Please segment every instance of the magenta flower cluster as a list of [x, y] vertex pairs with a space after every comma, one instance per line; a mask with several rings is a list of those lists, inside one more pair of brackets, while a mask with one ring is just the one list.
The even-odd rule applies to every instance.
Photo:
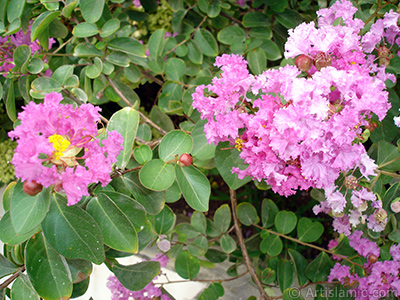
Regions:
[[362, 231], [356, 231], [348, 237], [350, 246], [356, 250], [360, 256], [364, 257], [366, 261], [363, 266], [363, 270], [362, 274], [356, 273], [352, 267], [338, 263], [332, 268], [328, 278], [330, 282], [336, 279], [343, 285], [349, 288], [351, 294], [357, 300], [367, 300], [380, 299], [391, 293], [398, 296], [400, 295], [400, 281], [399, 277], [400, 261], [400, 245], [393, 244], [390, 249], [392, 260], [377, 261], [380, 255], [380, 250], [377, 244], [366, 238], [362, 238]]
[[[113, 275], [108, 278], [107, 287], [111, 290], [112, 296], [112, 300], [128, 300], [132, 299], [139, 300], [149, 300], [156, 299], [158, 296], [160, 300], [172, 300], [167, 295], [163, 295], [161, 289], [158, 287], [156, 287], [153, 281], [158, 278], [158, 276], [153, 279], [146, 287], [139, 291], [131, 291], [124, 287], [118, 280], [115, 275]], [[162, 254], [159, 254], [154, 258], [150, 260], [155, 261], [159, 261], [161, 265], [161, 268], [165, 268], [169, 260], [168, 257]]]
[[[30, 38], [31, 28], [30, 24], [26, 33], [21, 28], [19, 31], [12, 35], [4, 37], [0, 37], [1, 50], [0, 63], [0, 71], [4, 72], [8, 72], [15, 66], [13, 62], [13, 53], [16, 47], [23, 45], [28, 45], [31, 49], [32, 55], [40, 50], [41, 48], [37, 40], [32, 42]], [[49, 40], [49, 48], [51, 48], [55, 41], [52, 37]], [[49, 73], [45, 75], [50, 75]]]
[[[353, 17], [356, 10], [349, 1], [337, 1], [331, 8], [319, 11], [319, 28], [312, 23], [299, 25], [296, 29], [290, 30], [285, 55], [289, 59], [303, 54], [315, 62], [304, 78], [297, 67], [289, 65], [276, 69], [270, 69], [257, 76], [249, 74], [246, 61], [238, 55], [224, 55], [216, 59], [215, 66], [220, 67], [223, 73], [213, 79], [211, 84], [198, 86], [193, 96], [193, 105], [208, 122], [205, 126], [205, 133], [209, 143], [228, 141], [240, 151], [240, 155], [247, 165], [246, 169], [233, 168], [240, 178], [249, 176], [256, 180], [265, 180], [275, 192], [287, 196], [295, 193], [296, 189], [321, 188], [334, 191], [334, 183], [341, 172], [346, 172], [357, 167], [366, 178], [374, 173], [376, 166], [368, 156], [362, 143], [364, 130], [370, 123], [373, 113], [382, 121], [390, 107], [384, 81], [391, 76], [385, 74], [383, 69], [368, 59], [363, 51], [360, 30], [364, 25], [362, 21]], [[328, 204], [330, 209], [341, 211], [342, 202], [335, 209], [333, 201]], [[332, 22], [342, 17], [342, 25], [334, 26]]]
[[111, 180], [110, 176], [112, 164], [116, 162], [116, 158], [123, 149], [123, 138], [117, 131], [108, 132], [108, 136], [102, 141], [103, 147], [97, 138], [98, 132], [99, 113], [101, 109], [90, 104], [84, 104], [76, 108], [69, 104], [60, 104], [63, 98], [60, 93], [53, 92], [46, 95], [43, 103], [37, 104], [33, 102], [28, 103], [18, 115], [21, 124], [9, 133], [10, 137], [17, 140], [17, 147], [12, 162], [15, 168], [15, 175], [23, 181], [35, 181], [45, 187], [54, 186], [56, 191], [65, 191], [69, 205], [77, 204], [83, 196], [89, 195], [87, 188], [89, 184], [99, 182], [105, 187]]

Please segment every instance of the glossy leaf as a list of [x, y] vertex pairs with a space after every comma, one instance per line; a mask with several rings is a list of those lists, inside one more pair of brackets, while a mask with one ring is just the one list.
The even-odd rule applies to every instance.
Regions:
[[14, 281], [12, 286], [11, 289], [11, 299], [13, 300], [26, 299], [39, 300], [40, 296], [37, 294], [29, 280], [28, 276], [24, 274], [20, 274], [20, 276]]
[[206, 237], [204, 236], [198, 236], [192, 243], [188, 243], [187, 245], [188, 251], [189, 251], [191, 255], [199, 257], [204, 255], [207, 252], [208, 248], [208, 242]]
[[266, 27], [271, 25], [271, 22], [267, 15], [264, 14], [264, 13], [256, 11], [257, 12], [250, 12], [246, 14], [243, 18], [243, 25], [246, 27]]
[[134, 155], [135, 160], [140, 164], [144, 164], [152, 159], [153, 155], [153, 153], [151, 149], [148, 145], [143, 144], [138, 147], [135, 148], [133, 153]]
[[265, 238], [263, 239], [260, 245], [260, 248], [261, 252], [266, 253], [270, 256], [276, 256], [280, 254], [282, 252], [283, 248], [283, 244], [281, 238], [276, 235], [270, 234]]
[[261, 218], [263, 226], [264, 227], [268, 228], [274, 225], [276, 215], [279, 211], [278, 207], [276, 205], [272, 200], [268, 199], [264, 199], [262, 203], [261, 214]]
[[215, 283], [211, 283], [201, 294], [197, 299], [198, 300], [214, 300], [219, 299], [219, 298], [224, 296], [224, 289], [222, 285], [220, 283], [214, 282]]
[[120, 27], [120, 23], [119, 19], [115, 18], [108, 20], [102, 27], [100, 31], [100, 37], [105, 38], [110, 36], [116, 32]]
[[165, 135], [162, 140], [159, 146], [159, 151], [158, 149], [160, 159], [167, 161], [173, 160], [175, 158], [179, 158], [184, 153], [190, 153], [193, 147], [193, 141], [191, 136], [182, 131], [178, 130], [174, 130]]
[[121, 251], [132, 253], [137, 253], [138, 249], [138, 239], [136, 231], [132, 223], [122, 210], [114, 202], [112, 198], [104, 194], [99, 194], [98, 196], [91, 199], [87, 207], [87, 211], [94, 219], [100, 227], [104, 239], [104, 243], [114, 249]]
[[154, 231], [158, 234], [166, 234], [170, 232], [173, 228], [175, 224], [176, 218], [176, 216], [171, 209], [166, 205], [165, 205], [162, 211], [153, 217], [152, 220]]
[[1, 254], [0, 255], [0, 278], [2, 278], [8, 275], [12, 274], [18, 270], [19, 268]]
[[96, 78], [100, 75], [103, 70], [103, 63], [101, 59], [97, 57], [94, 58], [94, 62], [93, 64], [88, 66], [85, 68], [86, 76], [87, 76], [92, 79]]
[[200, 270], [200, 263], [198, 258], [193, 256], [187, 251], [181, 251], [176, 258], [175, 263], [175, 269], [179, 276], [180, 276], [185, 279], [194, 279], [199, 272]]
[[40, 226], [25, 234], [17, 235], [12, 225], [9, 211], [7, 211], [2, 217], [0, 220], [0, 240], [4, 243], [10, 245], [16, 245], [21, 243], [25, 241], [31, 237], [31, 236], [39, 231], [40, 231]]
[[44, 98], [46, 94], [48, 94], [52, 92], [60, 92], [62, 89], [62, 85], [57, 81], [52, 78], [48, 77], [39, 77], [34, 80], [31, 84], [31, 88], [30, 93], [31, 96], [38, 99], [42, 99]]
[[319, 239], [323, 233], [324, 232], [324, 228], [322, 224], [317, 221], [312, 221], [311, 219], [303, 217], [299, 220], [297, 228], [298, 239], [301, 241], [306, 242], [313, 242]]
[[300, 285], [301, 286], [302, 286], [307, 283], [308, 280], [306, 275], [305, 274], [305, 270], [308, 264], [307, 261], [302, 254], [301, 254], [295, 250], [291, 249], [288, 249], [288, 252], [293, 263], [294, 263], [295, 269], [297, 276], [298, 281]]
[[89, 37], [95, 35], [99, 33], [99, 30], [95, 24], [86, 22], [81, 22], [83, 23], [79, 23], [76, 27], [75, 26], [72, 32], [74, 36], [78, 37], [79, 38]]
[[101, 57], [104, 55], [103, 51], [97, 49], [93, 44], [87, 43], [80, 43], [75, 47], [73, 55], [79, 57], [92, 57], [96, 56]]
[[26, 4], [26, 0], [10, 0], [7, 6], [7, 18], [10, 23], [12, 23], [15, 19], [20, 18], [21, 18], [22, 15]]
[[29, 46], [25, 45], [20, 45], [14, 50], [13, 57], [14, 63], [19, 69], [20, 67], [21, 72], [24, 73], [27, 71], [27, 67], [31, 56], [31, 50]]
[[201, 28], [195, 32], [194, 39], [202, 50], [203, 54], [207, 56], [214, 57], [218, 56], [218, 46], [217, 42], [214, 37], [208, 30]]
[[285, 211], [281, 211], [276, 215], [275, 220], [275, 228], [276, 226], [278, 232], [280, 233], [287, 234], [291, 232], [296, 227], [297, 219], [296, 215], [292, 212]]
[[280, 288], [282, 292], [289, 288], [294, 284], [295, 278], [295, 273], [294, 266], [292, 262], [284, 259], [279, 260], [278, 269], [278, 273], [277, 271], [278, 277], [278, 281]]
[[300, 14], [294, 10], [286, 9], [285, 11], [279, 14], [276, 14], [275, 17], [278, 22], [286, 28], [294, 28], [302, 22], [302, 19]]
[[224, 234], [220, 239], [220, 241], [221, 249], [226, 253], [230, 253], [236, 250], [237, 245], [235, 240], [229, 235], [228, 234]]
[[30, 232], [40, 225], [42, 221], [46, 215], [50, 205], [50, 189], [45, 189], [41, 192], [34, 196], [30, 196], [23, 191], [23, 183], [19, 180], [16, 185], [14, 190], [11, 204], [10, 213], [11, 221], [15, 230], [18, 235], [22, 235]]
[[229, 228], [231, 221], [231, 213], [230, 208], [228, 204], [224, 204], [219, 207], [215, 212], [214, 217], [214, 221], [215, 225], [219, 230], [222, 233], [226, 232]]
[[60, 11], [45, 11], [36, 18], [32, 25], [31, 30], [31, 40], [32, 42], [36, 40], [43, 31], [48, 28], [49, 24], [57, 17], [60, 15]]
[[241, 202], [237, 207], [237, 214], [240, 222], [245, 225], [249, 226], [253, 224], [257, 224], [260, 220], [257, 214], [257, 212], [254, 206], [247, 202]]
[[147, 162], [141, 169], [139, 173], [139, 178], [144, 187], [154, 191], [163, 191], [169, 188], [175, 181], [175, 177], [174, 168], [172, 164], [165, 163], [163, 160], [158, 159], [154, 159]]
[[205, 217], [203, 213], [196, 211], [194, 211], [191, 217], [190, 224], [193, 226], [200, 232], [204, 234], [206, 233], [207, 223], [206, 217]]
[[44, 235], [51, 246], [60, 254], [68, 258], [75, 258], [86, 259], [98, 264], [102, 263], [104, 259], [103, 239], [100, 228], [93, 218], [88, 213], [77, 206], [67, 206], [65, 197], [57, 194], [51, 203], [49, 211], [42, 223], [42, 227]]
[[120, 51], [127, 54], [140, 57], [146, 57], [145, 54], [145, 50], [144, 46], [135, 39], [126, 37], [117, 37], [108, 42], [108, 48], [112, 50], [119, 51]]
[[192, 63], [200, 65], [203, 61], [203, 55], [201, 50], [199, 46], [195, 41], [191, 40], [187, 42], [188, 52], [188, 57]]
[[183, 60], [176, 58], [170, 58], [166, 61], [165, 66], [165, 72], [167, 76], [167, 79], [179, 82], [180, 81], [182, 81], [182, 78], [184, 74], [186, 67], [185, 63]]
[[97, 22], [100, 18], [103, 13], [103, 10], [105, 1], [103, 0], [87, 0], [83, 1], [80, 1], [80, 7], [82, 14], [83, 18], [87, 21], [85, 22], [93, 23]]
[[119, 168], [124, 169], [128, 163], [130, 158], [133, 145], [136, 135], [137, 129], [139, 125], [139, 115], [137, 111], [133, 108], [126, 107], [114, 113], [110, 119], [107, 127], [107, 131], [110, 132], [116, 130], [121, 134], [124, 139], [123, 144], [123, 151], [118, 155], [116, 164]]
[[246, 34], [244, 30], [238, 26], [228, 26], [230, 27], [225, 27], [225, 28], [218, 32], [217, 38], [219, 42], [230, 45], [236, 43], [244, 41]]
[[181, 165], [175, 164], [176, 179], [181, 191], [185, 199], [189, 206], [196, 210], [204, 212], [208, 210], [209, 199], [211, 191], [210, 184], [206, 176], [194, 167], [195, 166], [183, 167], [179, 166]]
[[333, 266], [332, 260], [329, 257], [325, 252], [322, 252], [306, 267], [305, 272], [306, 276], [312, 281], [314, 282], [327, 280], [327, 276], [330, 274], [330, 270]]
[[209, 144], [206, 138], [204, 131], [204, 125], [207, 121], [206, 120], [202, 120], [197, 123], [194, 128], [191, 134], [191, 135], [193, 139], [193, 149], [191, 153], [194, 157], [196, 157], [201, 160], [205, 160], [213, 158], [215, 156], [215, 152], [216, 146], [213, 144]]
[[69, 298], [72, 293], [72, 283], [70, 277], [70, 272], [64, 257], [59, 254], [55, 251], [53, 249], [45, 239], [42, 234], [38, 234], [27, 243], [25, 252], [26, 262], [26, 268], [30, 281], [38, 294], [43, 298], [47, 300], [56, 300], [64, 297]]
[[12, 79], [6, 79], [5, 86], [7, 86], [6, 84], [8, 80], [10, 80], [7, 88], [4, 89], [5, 93], [6, 91], [5, 101], [6, 107], [6, 111], [8, 116], [13, 122], [17, 119], [17, 115], [15, 103], [15, 99], [14, 82]]
[[135, 291], [141, 290], [149, 284], [155, 276], [159, 274], [160, 270], [160, 263], [157, 261], [144, 261], [136, 264], [124, 266], [125, 265], [115, 264], [112, 268], [113, 272], [123, 286], [130, 290]]
[[151, 57], [155, 58], [160, 57], [163, 51], [165, 46], [165, 42], [164, 38], [165, 34], [165, 30], [163, 29], [157, 29], [157, 30], [153, 32], [149, 39], [148, 46], [149, 52]]

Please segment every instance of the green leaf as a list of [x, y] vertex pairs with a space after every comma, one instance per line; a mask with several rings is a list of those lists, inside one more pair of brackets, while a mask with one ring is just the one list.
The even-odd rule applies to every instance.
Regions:
[[52, 92], [61, 92], [62, 88], [63, 88], [61, 84], [57, 81], [52, 78], [48, 77], [39, 77], [34, 80], [31, 84], [31, 86], [30, 95], [35, 98], [39, 99], [43, 99], [44, 98], [46, 94], [48, 94]]
[[154, 277], [158, 275], [160, 271], [160, 263], [157, 261], [146, 261], [126, 266], [118, 264], [113, 265], [112, 270], [115, 275], [121, 284], [126, 288], [132, 291], [138, 291], [142, 289], [148, 285], [152, 281]]
[[193, 166], [186, 167], [182, 167], [177, 164], [175, 166], [176, 178], [181, 191], [185, 199], [189, 206], [196, 210], [204, 212], [208, 210], [209, 199], [211, 191], [210, 183], [205, 175], [198, 170]]
[[191, 219], [190, 221], [192, 226], [193, 226], [200, 232], [204, 234], [206, 233], [207, 223], [206, 217], [205, 217], [203, 213], [196, 211], [194, 211], [191, 217]]
[[265, 238], [263, 239], [260, 245], [260, 248], [261, 252], [266, 253], [270, 256], [275, 256], [279, 255], [282, 251], [283, 249], [283, 245], [282, 241], [279, 236], [270, 234]]
[[90, 276], [93, 270], [93, 267], [91, 262], [87, 260], [77, 259], [66, 259], [66, 261], [70, 270], [72, 282], [75, 283], [80, 281], [84, 278]]
[[152, 220], [153, 228], [156, 233], [160, 235], [169, 233], [173, 228], [175, 224], [176, 218], [176, 216], [170, 208], [166, 205], [165, 205], [162, 211], [153, 217]]
[[[65, 259], [54, 250], [44, 238], [42, 234], [37, 234], [34, 238], [30, 239], [26, 246], [26, 252], [25, 256], [27, 273], [32, 284], [37, 293], [43, 298], [47, 300], [56, 300], [64, 297], [69, 298], [72, 293], [72, 283], [70, 277], [71, 275]], [[64, 237], [67, 237], [63, 234], [60, 234]]]
[[243, 42], [245, 40], [246, 34], [246, 33], [241, 27], [237, 26], [231, 26], [223, 28], [221, 31], [218, 32], [217, 37], [218, 41], [224, 44], [231, 45], [237, 43]]
[[191, 255], [198, 257], [202, 256], [207, 252], [208, 248], [208, 242], [206, 237], [204, 236], [198, 236], [192, 243], [188, 243], [187, 245], [188, 251], [189, 251]]
[[124, 169], [128, 163], [130, 159], [131, 153], [136, 135], [139, 124], [139, 113], [133, 108], [126, 107], [113, 114], [109, 121], [107, 128], [107, 133], [116, 130], [121, 134], [124, 139], [123, 144], [123, 151], [118, 155], [116, 164], [119, 168]]
[[143, 45], [135, 39], [134, 38], [124, 37], [117, 37], [108, 42], [108, 48], [112, 50], [119, 51], [134, 56], [146, 58], [145, 51], [146, 51]]
[[308, 264], [307, 261], [302, 254], [301, 254], [295, 250], [291, 249], [288, 249], [288, 252], [292, 261], [294, 264], [297, 275], [298, 281], [300, 286], [302, 286], [306, 284], [308, 280], [306, 275], [305, 274], [305, 270]]
[[324, 228], [322, 224], [317, 221], [313, 222], [311, 219], [303, 217], [299, 220], [297, 228], [298, 239], [301, 241], [306, 242], [314, 242], [320, 238], [324, 231]]
[[214, 37], [208, 30], [201, 28], [195, 32], [194, 39], [202, 50], [203, 54], [207, 56], [214, 57], [218, 56], [218, 46], [217, 42]]
[[276, 215], [275, 220], [275, 228], [276, 226], [278, 232], [280, 233], [287, 234], [291, 232], [296, 227], [297, 219], [296, 215], [292, 212], [285, 211], [281, 211]]
[[121, 52], [112, 52], [111, 54], [107, 55], [105, 59], [109, 62], [117, 66], [122, 67], [124, 68], [129, 66], [130, 62], [129, 56], [125, 53]]
[[149, 51], [151, 57], [154, 58], [160, 57], [164, 49], [165, 45], [165, 40], [164, 38], [165, 34], [165, 30], [163, 29], [157, 29], [157, 30], [153, 32], [149, 39], [148, 43], [148, 47]]
[[287, 9], [285, 9], [285, 11], [279, 14], [275, 14], [275, 17], [278, 22], [286, 28], [288, 29], [290, 28], [294, 28], [298, 25], [303, 21], [301, 15], [297, 12], [293, 10]]
[[116, 32], [120, 27], [120, 23], [119, 19], [115, 18], [108, 20], [102, 27], [100, 31], [100, 36], [101, 38], [105, 38], [110, 36]]
[[279, 260], [278, 269], [278, 273], [277, 271], [278, 276], [278, 280], [279, 286], [282, 292], [289, 288], [294, 284], [295, 276], [295, 271], [294, 266], [292, 262], [284, 259]]
[[14, 282], [11, 288], [11, 300], [26, 299], [39, 300], [40, 298], [38, 294], [37, 294], [29, 280], [27, 275], [23, 274], [20, 274], [19, 276]]
[[148, 145], [144, 144], [143, 144], [138, 147], [135, 148], [133, 153], [134, 155], [135, 160], [140, 164], [144, 164], [152, 159], [153, 155], [153, 153], [151, 149]]
[[248, 27], [269, 27], [271, 24], [271, 22], [267, 15], [261, 12], [248, 12], [243, 18], [243, 26]]
[[172, 186], [165, 191], [166, 195], [166, 199], [165, 202], [168, 203], [172, 203], [178, 201], [181, 197], [181, 191], [180, 191], [178, 183], [175, 181]]
[[104, 55], [103, 51], [99, 50], [95, 47], [95, 45], [88, 43], [80, 43], [75, 47], [73, 56], [74, 55], [75, 56], [84, 58], [98, 56], [98, 57], [102, 57]]
[[[9, 35], [14, 34], [20, 30], [21, 26], [21, 20], [20, 18], [16, 18], [10, 23], [7, 29], [7, 35]], [[3, 24], [2, 28], [4, 26]]]
[[65, 197], [58, 194], [57, 193], [51, 203], [49, 211], [42, 223], [43, 232], [50, 245], [60, 254], [68, 258], [76, 258], [87, 259], [97, 264], [101, 264], [104, 260], [103, 238], [99, 227], [95, 221], [88, 213], [77, 206], [67, 206]]
[[191, 136], [182, 131], [178, 130], [174, 130], [165, 135], [162, 140], [159, 146], [159, 151], [158, 149], [160, 159], [164, 161], [169, 161], [175, 158], [179, 158], [182, 154], [186, 153], [190, 153], [193, 147], [193, 141]]
[[27, 71], [32, 74], [37, 74], [41, 72], [44, 68], [44, 62], [39, 58], [35, 57], [31, 59], [27, 67]]
[[[54, 38], [59, 38], [63, 39], [68, 35], [69, 31], [67, 27], [58, 19], [57, 18], [53, 20], [49, 27], [49, 35]], [[53, 0], [49, 0], [51, 1]]]
[[135, 199], [144, 207], [147, 213], [155, 215], [159, 213], [163, 209], [165, 200], [165, 192], [155, 192], [147, 189], [141, 184], [139, 180], [139, 176], [138, 172], [132, 172], [127, 174], [120, 178], [132, 194]]
[[264, 199], [262, 203], [261, 216], [262, 223], [264, 227], [268, 228], [274, 225], [276, 215], [279, 211], [278, 207], [276, 205], [272, 200], [268, 199]]
[[221, 263], [227, 259], [228, 255], [225, 253], [215, 249], [210, 248], [205, 255], [206, 258], [210, 261], [214, 263]]
[[135, 82], [133, 83], [139, 82], [142, 76], [142, 74], [139, 68], [136, 66], [132, 64], [128, 67], [123, 69], [123, 73], [127, 79], [131, 82]]
[[257, 39], [268, 40], [272, 38], [272, 31], [270, 28], [266, 27], [254, 27], [250, 29], [249, 33], [250, 37], [256, 38]]
[[227, 234], [225, 234], [220, 238], [220, 242], [221, 248], [224, 252], [229, 254], [235, 250], [236, 250], [237, 245], [235, 241], [232, 237]]
[[330, 273], [330, 271], [333, 266], [332, 260], [329, 257], [325, 252], [321, 252], [307, 267], [305, 271], [306, 276], [312, 281], [314, 282], [327, 280], [327, 277]]
[[154, 191], [162, 191], [167, 189], [174, 183], [175, 179], [174, 169], [173, 165], [166, 163], [160, 159], [154, 159], [147, 162], [141, 169], [139, 173], [139, 178], [141, 183], [147, 188]]
[[180, 223], [176, 226], [175, 230], [179, 237], [180, 239], [182, 235], [183, 236], [187, 239], [191, 239], [196, 237], [199, 236], [200, 232], [193, 226], [187, 223]]
[[14, 64], [20, 69], [22, 73], [26, 73], [28, 64], [31, 57], [31, 50], [29, 46], [25, 45], [19, 45], [14, 51], [13, 56]]
[[0, 255], [0, 278], [2, 278], [15, 272], [20, 268], [16, 266], [10, 261], [1, 254]]
[[10, 0], [7, 6], [7, 18], [10, 24], [11, 23], [16, 19], [19, 18], [21, 18], [25, 7], [26, 1], [27, 0]]
[[2, 196], [2, 203], [4, 211], [6, 211], [10, 210], [13, 193], [17, 182], [15, 181], [11, 181], [5, 189]]
[[62, 10], [62, 15], [66, 18], [70, 18], [71, 15], [76, 6], [78, 1], [76, 0], [74, 1], [72, 1], [65, 5], [63, 9]]
[[11, 79], [7, 78], [5, 84], [5, 86], [7, 86], [6, 83], [9, 82], [8, 88], [6, 88], [4, 89], [6, 93], [6, 102], [5, 100], [6, 106], [6, 111], [9, 118], [10, 118], [14, 123], [17, 118], [16, 108], [15, 103], [14, 81]]
[[241, 223], [247, 226], [249, 226], [253, 224], [257, 224], [260, 220], [257, 214], [257, 212], [254, 206], [247, 202], [241, 202], [237, 207], [237, 214], [239, 219]]
[[105, 0], [86, 0], [84, 1], [80, 1], [80, 7], [82, 15], [86, 22], [93, 23], [97, 22], [101, 17], [103, 13], [103, 11]]
[[274, 42], [270, 40], [267, 40], [263, 42], [260, 47], [265, 52], [267, 60], [275, 61], [282, 58], [282, 55], [278, 46]]
[[53, 79], [60, 83], [62, 85], [66, 82], [67, 78], [68, 78], [73, 75], [74, 67], [73, 65], [62, 65], [55, 70], [51, 77]]
[[31, 30], [31, 40], [32, 42], [36, 40], [43, 31], [48, 28], [48, 27], [53, 20], [60, 15], [60, 11], [45, 11], [36, 18], [32, 25]]
[[169, 117], [164, 113], [161, 110], [158, 106], [154, 106], [151, 111], [150, 114], [150, 118], [155, 124], [159, 126], [163, 129], [168, 132], [174, 130], [174, 125]]
[[204, 120], [200, 120], [196, 125], [191, 133], [191, 135], [193, 139], [193, 149], [191, 153], [193, 156], [201, 160], [207, 160], [212, 158], [215, 156], [215, 152], [216, 146], [213, 144], [209, 144], [205, 135], [204, 130], [204, 124], [208, 121]]
[[301, 294], [299, 289], [297, 288], [289, 288], [285, 290], [284, 289], [282, 297], [283, 299], [284, 300], [304, 300], [304, 298]]
[[150, 12], [154, 12], [156, 11], [158, 6], [158, 2], [155, 0], [140, 0], [141, 5], [142, 5], [145, 10], [145, 11]]
[[98, 196], [92, 198], [87, 206], [87, 211], [97, 223], [101, 229], [105, 244], [110, 247], [117, 250], [132, 253], [137, 253], [138, 249], [138, 239], [137, 234], [133, 225], [125, 214], [114, 202], [112, 198], [104, 194], [99, 194]]
[[182, 78], [184, 74], [186, 67], [185, 63], [183, 60], [176, 58], [170, 58], [166, 61], [165, 66], [165, 72], [167, 76], [167, 79], [179, 82], [182, 81]]
[[214, 282], [215, 283], [211, 283], [201, 294], [197, 300], [215, 300], [223, 296], [224, 296], [224, 289], [222, 285], [220, 283]]
[[254, 75], [258, 75], [262, 73], [266, 68], [267, 59], [264, 50], [263, 50], [259, 48], [252, 50], [247, 54], [247, 58], [249, 65], [250, 69]]
[[187, 43], [188, 51], [188, 56], [189, 60], [195, 64], [199, 64], [198, 65], [202, 64], [203, 60], [203, 55], [201, 50], [198, 44], [193, 40], [189, 40]]
[[180, 276], [185, 279], [194, 279], [199, 272], [200, 270], [200, 263], [198, 258], [193, 256], [187, 251], [181, 251], [176, 258], [175, 263], [175, 269], [179, 276]]
[[[399, 154], [398, 148], [387, 142], [383, 140], [378, 143], [378, 154], [377, 163], [380, 168], [380, 169], [391, 172], [395, 172], [400, 169], [400, 160], [398, 159], [400, 156], [400, 152]], [[380, 167], [384, 164], [388, 164], [386, 166]]]
[[95, 24], [86, 22], [82, 22], [75, 26], [72, 32], [72, 34], [76, 37], [81, 38], [93, 36], [99, 33], [99, 30]]
[[100, 75], [103, 70], [103, 63], [101, 59], [95, 56], [93, 65], [90, 65], [85, 68], [85, 75], [92, 79], [96, 78]]
[[50, 205], [50, 189], [45, 189], [41, 192], [34, 196], [30, 196], [23, 191], [23, 183], [20, 181], [18, 181], [14, 189], [10, 212], [11, 221], [15, 230], [18, 235], [22, 235], [30, 232], [40, 225], [40, 224], [46, 215]]
[[221, 233], [225, 233], [229, 228], [231, 221], [231, 212], [228, 204], [223, 204], [225, 205], [221, 205], [215, 212], [213, 220], [216, 226]]
[[16, 232], [12, 225], [9, 211], [7, 211], [2, 217], [0, 220], [0, 238], [2, 242], [8, 245], [16, 245], [21, 243], [28, 239], [34, 234], [41, 230], [39, 226], [28, 233], [19, 235], [18, 236]]

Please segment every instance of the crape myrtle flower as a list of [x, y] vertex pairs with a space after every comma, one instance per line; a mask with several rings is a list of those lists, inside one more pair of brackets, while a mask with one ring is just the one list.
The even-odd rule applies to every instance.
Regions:
[[37, 104], [33, 102], [28, 103], [18, 115], [21, 124], [8, 134], [18, 142], [12, 161], [15, 168], [15, 175], [23, 181], [35, 181], [47, 188], [53, 184], [56, 191], [63, 191], [67, 194], [68, 205], [74, 205], [84, 196], [88, 195], [87, 185], [99, 182], [104, 186], [111, 182], [110, 174], [112, 164], [116, 162], [116, 158], [123, 149], [123, 138], [117, 131], [109, 132], [107, 137], [102, 141], [103, 147], [96, 137], [98, 133], [97, 124], [100, 120], [99, 112], [101, 109], [90, 104], [84, 104], [76, 108], [69, 104], [61, 104], [62, 97], [60, 93], [53, 92], [46, 95], [43, 103]]

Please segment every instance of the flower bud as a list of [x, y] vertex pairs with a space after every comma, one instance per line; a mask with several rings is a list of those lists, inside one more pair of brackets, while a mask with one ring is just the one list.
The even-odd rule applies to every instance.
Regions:
[[354, 189], [358, 187], [358, 181], [356, 177], [352, 175], [345, 177], [344, 183], [345, 187], [349, 189]]
[[306, 72], [312, 67], [313, 61], [309, 56], [303, 54], [301, 55], [300, 55], [296, 58], [295, 63], [296, 67], [301, 71]]
[[390, 206], [392, 211], [395, 213], [399, 213], [400, 211], [400, 197], [399, 197], [395, 199], [394, 199], [391, 204], [391, 206]]
[[393, 58], [393, 54], [391, 52], [386, 46], [382, 45], [377, 48], [376, 49], [378, 53], [379, 61], [379, 65], [382, 65], [387, 66], [390, 64], [390, 60]]
[[373, 264], [377, 262], [378, 261], [378, 257], [375, 255], [371, 255], [373, 254], [369, 255], [368, 260], [371, 264]]
[[31, 196], [35, 196], [36, 195], [42, 191], [43, 187], [40, 183], [37, 183], [37, 182], [33, 180], [34, 181], [25, 181], [23, 184], [23, 189], [25, 193]]
[[185, 153], [181, 155], [178, 162], [182, 167], [187, 167], [191, 165], [193, 161], [193, 159], [191, 155], [187, 153]]
[[323, 52], [319, 52], [314, 58], [314, 64], [318, 71], [319, 69], [319, 71], [323, 68], [329, 66], [331, 66], [332, 62], [332, 59], [329, 54]]

